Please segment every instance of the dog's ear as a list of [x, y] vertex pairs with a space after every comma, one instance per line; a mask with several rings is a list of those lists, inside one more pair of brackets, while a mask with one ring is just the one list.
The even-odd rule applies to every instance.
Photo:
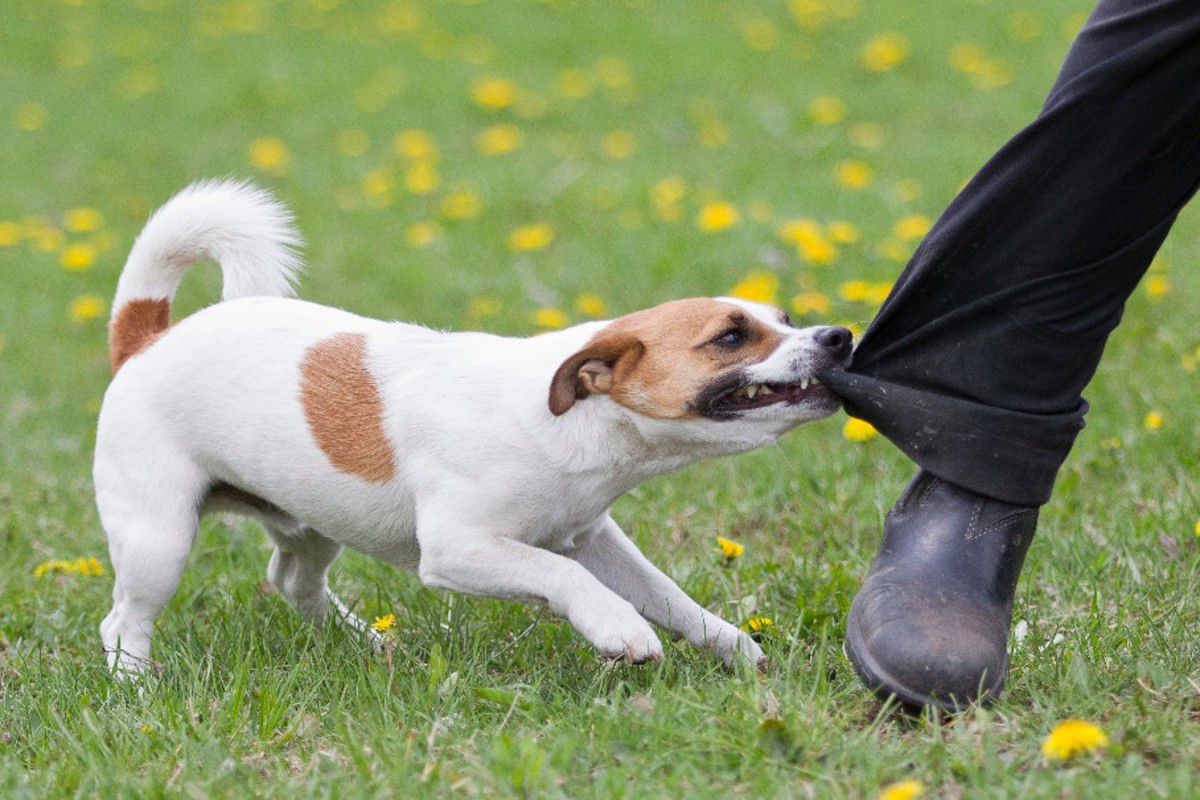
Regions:
[[644, 350], [643, 344], [630, 332], [602, 332], [581, 350], [570, 357], [557, 369], [550, 386], [549, 399], [549, 409], [556, 417], [566, 413], [577, 401], [594, 394], [608, 394], [621, 379], [640, 359]]

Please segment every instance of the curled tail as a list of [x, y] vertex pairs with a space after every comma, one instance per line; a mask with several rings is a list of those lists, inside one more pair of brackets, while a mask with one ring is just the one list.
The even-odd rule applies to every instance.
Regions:
[[211, 259], [220, 265], [223, 283], [222, 300], [253, 296], [294, 296], [293, 286], [303, 266], [295, 250], [302, 242], [289, 210], [269, 193], [249, 183], [227, 180], [199, 182], [182, 190], [152, 215], [132, 248], [118, 282], [112, 309], [109, 338], [110, 358], [114, 374], [130, 357], [144, 349], [169, 327], [170, 304], [187, 268], [198, 259]]

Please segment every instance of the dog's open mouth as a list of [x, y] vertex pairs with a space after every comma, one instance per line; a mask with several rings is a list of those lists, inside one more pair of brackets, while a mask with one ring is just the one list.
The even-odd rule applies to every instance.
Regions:
[[725, 393], [718, 397], [712, 406], [713, 412], [731, 412], [748, 410], [783, 403], [796, 404], [819, 395], [825, 396], [831, 393], [814, 375], [789, 383], [759, 383], [743, 385]]

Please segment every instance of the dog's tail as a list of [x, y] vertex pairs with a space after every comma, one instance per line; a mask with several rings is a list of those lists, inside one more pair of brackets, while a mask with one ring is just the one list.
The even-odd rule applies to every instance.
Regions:
[[220, 265], [223, 283], [222, 300], [253, 296], [290, 296], [303, 265], [295, 249], [303, 243], [288, 209], [266, 191], [249, 183], [226, 180], [200, 182], [185, 188], [154, 213], [135, 242], [120, 277], [112, 307], [109, 339], [111, 364], [114, 374], [127, 359], [144, 349], [169, 326], [170, 304], [187, 268], [198, 259], [212, 259]]

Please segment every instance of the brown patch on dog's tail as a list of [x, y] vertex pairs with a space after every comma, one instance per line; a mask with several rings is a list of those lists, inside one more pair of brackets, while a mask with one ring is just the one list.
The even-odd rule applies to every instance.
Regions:
[[115, 311], [109, 328], [109, 346], [112, 371], [114, 375], [128, 359], [146, 349], [170, 327], [170, 301], [166, 299], [137, 299], [126, 302]]

